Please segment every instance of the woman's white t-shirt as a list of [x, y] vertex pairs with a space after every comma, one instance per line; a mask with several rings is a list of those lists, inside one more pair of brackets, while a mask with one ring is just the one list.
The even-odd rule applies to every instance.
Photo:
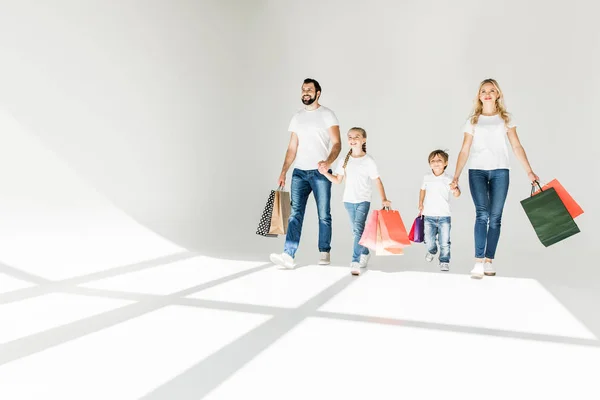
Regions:
[[345, 171], [343, 167], [345, 156], [339, 163], [335, 171], [335, 175], [345, 175], [346, 179], [345, 188], [343, 198], [343, 202], [353, 203], [370, 202], [372, 194], [372, 184], [371, 180], [379, 178], [378, 170], [374, 160], [370, 155], [366, 154], [364, 156], [356, 158], [350, 156]]
[[473, 141], [471, 147], [469, 161], [469, 169], [491, 170], [500, 169], [510, 169], [508, 148], [507, 143], [507, 133], [508, 129], [516, 126], [515, 121], [511, 118], [509, 125], [498, 115], [488, 116], [480, 115], [477, 125], [471, 124], [470, 118], [466, 123], [464, 127], [464, 132], [473, 135]]

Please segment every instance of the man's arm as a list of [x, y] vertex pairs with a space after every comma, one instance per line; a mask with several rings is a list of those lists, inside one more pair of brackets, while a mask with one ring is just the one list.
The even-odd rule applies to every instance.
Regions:
[[278, 187], [285, 187], [286, 179], [286, 175], [290, 167], [294, 161], [296, 157], [298, 145], [298, 137], [296, 133], [292, 132], [291, 135], [289, 144], [286, 153], [283, 166], [281, 172], [278, 182]]
[[339, 125], [334, 125], [330, 127], [329, 126], [328, 131], [332, 145], [330, 153], [327, 159], [323, 161], [319, 162], [318, 167], [324, 167], [328, 170], [335, 161], [339, 155], [341, 151], [341, 142]]

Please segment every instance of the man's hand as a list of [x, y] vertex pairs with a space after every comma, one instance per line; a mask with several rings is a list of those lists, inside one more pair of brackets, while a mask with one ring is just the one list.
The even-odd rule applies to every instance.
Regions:
[[284, 188], [285, 187], [286, 179], [286, 173], [282, 172], [278, 180], [278, 187]]
[[323, 168], [326, 172], [330, 169], [330, 164], [326, 161], [320, 161], [318, 164], [318, 169], [320, 172]]

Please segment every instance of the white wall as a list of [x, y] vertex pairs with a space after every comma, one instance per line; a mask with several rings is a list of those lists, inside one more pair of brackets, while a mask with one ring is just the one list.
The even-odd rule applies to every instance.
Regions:
[[[266, 239], [253, 234], [269, 190], [275, 187], [289, 135], [286, 131], [292, 113], [300, 107], [299, 88], [305, 76], [317, 78], [323, 86], [322, 102], [338, 114], [343, 135], [353, 125], [364, 126], [369, 133], [369, 151], [377, 158], [390, 198], [409, 226], [415, 213], [420, 179], [427, 170], [426, 156], [433, 148], [450, 148], [452, 170], [462, 138], [461, 129], [480, 79], [496, 77], [505, 91], [508, 108], [520, 122], [519, 133], [535, 170], [546, 181], [557, 176], [587, 212], [577, 220], [583, 233], [547, 250], [539, 244], [518, 203], [529, 191], [525, 175], [515, 159], [497, 262], [505, 275], [534, 276], [585, 285], [592, 268], [593, 229], [597, 224], [597, 186], [590, 183], [596, 163], [595, 111], [600, 105], [598, 34], [594, 19], [596, 4], [579, 0], [560, 7], [541, 1], [488, 3], [473, 0], [389, 1], [228, 1], [76, 2], [54, 1], [50, 7], [34, 1], [4, 2], [0, 22], [0, 106], [90, 186], [130, 217], [178, 245], [208, 253], [266, 260], [269, 252], [282, 250], [283, 239]], [[457, 272], [467, 272], [471, 264], [473, 209], [465, 174], [462, 179], [463, 197], [454, 203], [453, 263]], [[347, 263], [351, 234], [341, 200], [342, 187], [336, 187], [333, 195], [334, 261]], [[317, 255], [316, 243], [317, 221], [314, 205], [310, 202], [298, 260], [312, 263]], [[422, 268], [423, 246], [416, 246], [403, 257], [378, 259], [380, 269]], [[49, 171], [47, 160], [29, 158], [31, 165]], [[4, 163], [4, 176], [26, 176]], [[1, 145], [8, 152], [16, 137], [8, 135]], [[15, 196], [15, 190], [3, 187], [2, 197]], [[20, 149], [22, 159], [28, 159], [27, 150]], [[14, 206], [27, 211], [26, 203]]]
[[[29, 168], [52, 177], [57, 184], [39, 191], [29, 202], [13, 202], [2, 211], [7, 215], [27, 215], [35, 206], [56, 217], [58, 211], [47, 206], [57, 191], [66, 202], [64, 208], [86, 206], [92, 197], [83, 196], [84, 186], [97, 192], [95, 198], [102, 198], [149, 230], [190, 249], [202, 248], [205, 235], [214, 224], [214, 205], [219, 196], [213, 192], [215, 181], [227, 176], [232, 164], [220, 155], [235, 144], [230, 140], [237, 132], [241, 99], [238, 92], [242, 77], [239, 72], [244, 63], [243, 46], [239, 41], [247, 28], [246, 19], [253, 11], [251, 2], [219, 1], [128, 1], [53, 1], [51, 5], [35, 1], [3, 2], [0, 17], [0, 108], [11, 122], [3, 126], [2, 151], [13, 159], [24, 160]], [[29, 196], [20, 188], [6, 184], [7, 180], [38, 185], [22, 167], [11, 164], [5, 156], [2, 161], [3, 183], [0, 187], [0, 197], [5, 201]], [[53, 232], [35, 224], [28, 228], [30, 235], [52, 236]], [[95, 227], [98, 207], [88, 206], [87, 223]], [[41, 149], [36, 153], [23, 144], [25, 134]], [[65, 171], [78, 175], [82, 185], [74, 185]], [[157, 243], [146, 242], [149, 255]], [[15, 234], [5, 225], [7, 239]], [[8, 257], [15, 265], [19, 256]], [[70, 239], [81, 233], [71, 230]]]

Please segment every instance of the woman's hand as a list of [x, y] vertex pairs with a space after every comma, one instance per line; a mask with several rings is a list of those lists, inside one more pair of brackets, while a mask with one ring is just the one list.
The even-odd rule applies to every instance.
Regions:
[[537, 181], [539, 182], [539, 177], [532, 171], [528, 173], [528, 177], [533, 185], [534, 185], [536, 180]]
[[386, 199], [385, 198], [382, 202], [382, 205], [385, 209], [385, 207], [390, 208], [391, 206], [391, 201], [390, 201]]

